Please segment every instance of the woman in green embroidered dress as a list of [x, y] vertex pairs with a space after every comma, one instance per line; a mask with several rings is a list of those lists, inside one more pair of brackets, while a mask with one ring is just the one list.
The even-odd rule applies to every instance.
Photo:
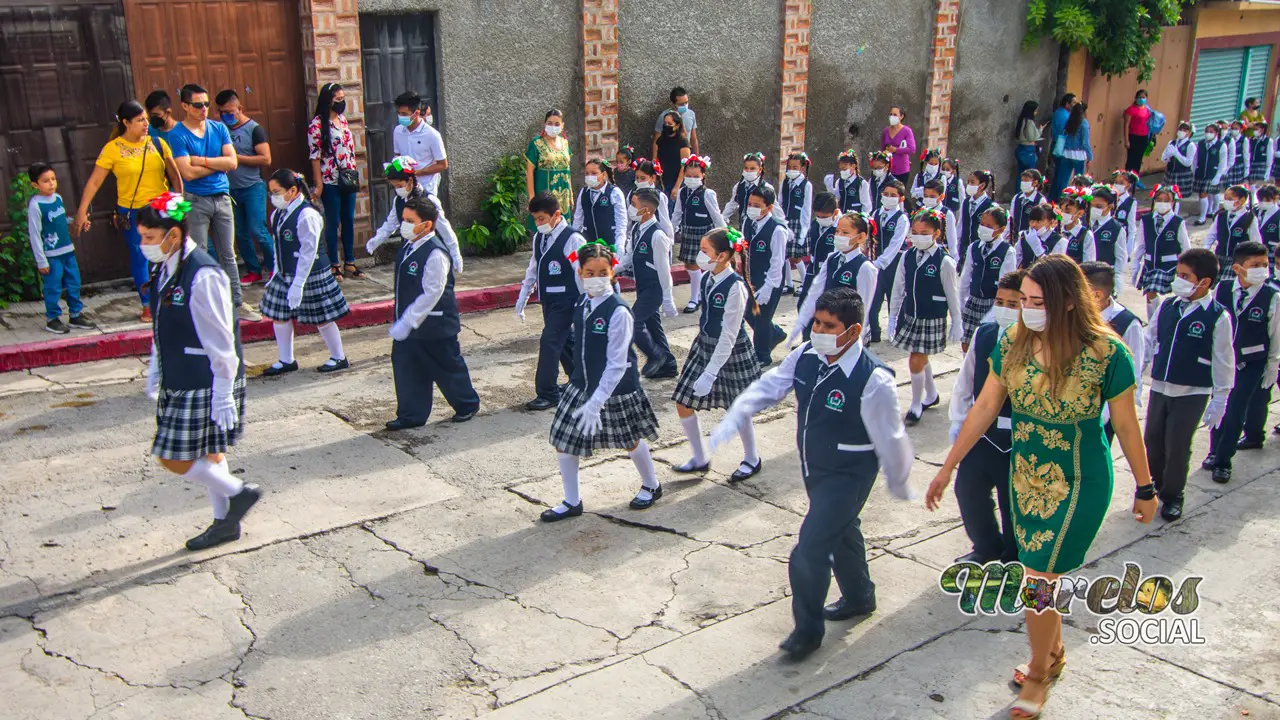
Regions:
[[[543, 131], [529, 142], [526, 151], [526, 187], [529, 199], [535, 197], [538, 193], [548, 192], [558, 200], [561, 211], [567, 219], [572, 217], [573, 194], [571, 180], [571, 152], [568, 142], [563, 136], [563, 118], [560, 110], [552, 109], [546, 113]], [[528, 221], [530, 231], [536, 230], [531, 216]]]
[[[1134, 401], [1135, 369], [1129, 352], [1101, 316], [1079, 266], [1065, 255], [1053, 254], [1036, 261], [1023, 281], [1022, 319], [1001, 337], [989, 360], [993, 382], [986, 382], [941, 470], [929, 488], [925, 505], [936, 510], [955, 468], [997, 416], [1007, 396], [1012, 404], [1011, 498], [1014, 530], [1026, 576], [1051, 581], [1080, 567], [1108, 511], [1113, 485], [1112, 455], [1100, 420], [1104, 402], [1109, 406], [1113, 427], [1138, 485], [1133, 512], [1140, 521], [1149, 524], [1157, 508]], [[1032, 661], [1015, 669], [1014, 678], [1023, 688], [1009, 715], [1019, 719], [1039, 717], [1050, 685], [1065, 665], [1061, 617], [1053, 608], [1041, 613], [1028, 609], [1025, 614]]]

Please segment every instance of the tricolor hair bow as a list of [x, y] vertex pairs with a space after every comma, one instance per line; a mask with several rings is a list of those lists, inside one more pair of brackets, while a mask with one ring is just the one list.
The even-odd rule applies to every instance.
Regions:
[[183, 195], [169, 191], [154, 198], [150, 203], [150, 207], [155, 210], [163, 217], [181, 222], [190, 211], [192, 207], [191, 203], [184, 199]]

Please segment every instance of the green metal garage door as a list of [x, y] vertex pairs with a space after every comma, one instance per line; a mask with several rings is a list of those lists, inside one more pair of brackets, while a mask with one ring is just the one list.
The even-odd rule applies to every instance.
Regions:
[[1196, 129], [1196, 137], [1200, 137], [1202, 128], [1208, 123], [1220, 120], [1236, 119], [1247, 97], [1264, 98], [1269, 78], [1271, 45], [1240, 48], [1212, 49], [1202, 51], [1198, 54], [1191, 107], [1190, 118]]

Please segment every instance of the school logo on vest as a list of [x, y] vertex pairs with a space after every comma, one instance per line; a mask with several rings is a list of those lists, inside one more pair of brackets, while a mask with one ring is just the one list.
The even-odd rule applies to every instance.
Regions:
[[1235, 238], [1239, 238], [1243, 236], [1245, 230], [1241, 227], [1237, 227], [1232, 230], [1231, 235]]
[[1188, 327], [1188, 336], [1194, 338], [1201, 338], [1204, 336], [1205, 326], [1203, 322], [1199, 321], [1195, 321]]
[[926, 277], [932, 277], [936, 276], [938, 272], [938, 266], [931, 264], [926, 266], [925, 266], [923, 270]]
[[419, 266], [417, 261], [411, 261], [408, 266], [407, 271], [409, 275], [416, 275], [418, 271]]
[[765, 251], [767, 246], [764, 239], [759, 239], [756, 244], [756, 249], [761, 252]]
[[838, 389], [834, 389], [828, 394], [825, 404], [827, 408], [836, 411], [842, 411], [845, 401], [845, 397], [842, 391]]
[[853, 275], [852, 271], [846, 270], [841, 272], [839, 280], [843, 284], [847, 284], [851, 283], [853, 279]]
[[699, 197], [695, 195], [689, 199], [689, 204], [694, 207], [701, 205], [701, 201]]
[[598, 202], [598, 206], [606, 207], [610, 205], [610, 201], [608, 196], [602, 195]]
[[607, 333], [607, 322], [602, 318], [597, 318], [592, 325], [592, 333], [603, 334]]
[[1263, 316], [1263, 311], [1261, 307], [1255, 307], [1251, 308], [1248, 314], [1248, 319], [1254, 321], [1258, 321], [1262, 320]]
[[551, 275], [560, 275], [562, 271], [561, 264], [557, 261], [553, 260], [548, 263], [548, 273]]
[[284, 243], [295, 243], [295, 236], [292, 230], [284, 230], [282, 234], [282, 239]]
[[726, 296], [722, 293], [715, 293], [712, 299], [712, 303], [714, 307], [720, 308], [724, 307], [726, 300]]
[[177, 286], [173, 290], [170, 296], [170, 300], [172, 305], [180, 306], [185, 304], [186, 297], [185, 296], [185, 292], [181, 286]]
[[1264, 229], [1268, 234], [1272, 234], [1276, 233], [1279, 228], [1280, 230], [1280, 225], [1274, 224], [1268, 224]]
[[989, 261], [989, 269], [998, 270], [1002, 265], [1004, 259], [997, 255], [993, 255]]
[[636, 251], [638, 253], [648, 253], [648, 248], [646, 241], [641, 241], [637, 246]]

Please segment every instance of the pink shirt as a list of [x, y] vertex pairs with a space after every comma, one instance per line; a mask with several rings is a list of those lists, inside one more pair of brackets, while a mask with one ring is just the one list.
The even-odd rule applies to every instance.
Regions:
[[912, 157], [916, 154], [917, 147], [913, 132], [910, 127], [902, 124], [898, 133], [895, 137], [890, 134], [890, 128], [886, 127], [882, 133], [881, 148], [892, 149], [893, 157], [889, 171], [893, 175], [902, 175], [910, 172]]
[[1141, 135], [1145, 136], [1149, 134], [1148, 123], [1151, 113], [1150, 109], [1145, 105], [1141, 106], [1131, 105], [1124, 110], [1124, 116], [1128, 118], [1129, 135]]

